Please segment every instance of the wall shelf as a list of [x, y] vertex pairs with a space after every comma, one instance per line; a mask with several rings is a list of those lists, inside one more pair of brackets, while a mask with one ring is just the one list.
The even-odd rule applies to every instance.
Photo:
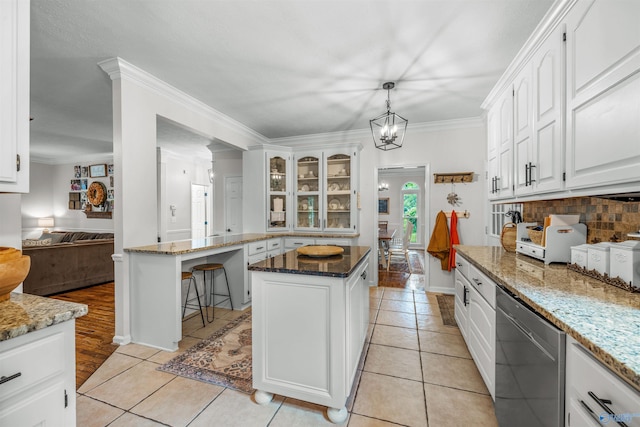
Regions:
[[434, 183], [438, 184], [439, 182], [444, 184], [449, 183], [468, 183], [473, 182], [474, 172], [457, 172], [455, 173], [434, 173]]
[[113, 218], [112, 217], [112, 212], [100, 212], [88, 211], [84, 211], [85, 214], [87, 218], [109, 219]]

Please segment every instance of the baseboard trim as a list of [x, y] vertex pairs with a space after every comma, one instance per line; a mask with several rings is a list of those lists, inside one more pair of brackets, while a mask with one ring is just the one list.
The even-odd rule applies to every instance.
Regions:
[[449, 287], [445, 287], [429, 286], [431, 287], [427, 287], [426, 292], [431, 292], [444, 294], [455, 295], [455, 289], [453, 289]]
[[131, 336], [129, 335], [123, 336], [119, 336], [117, 335], [113, 337], [113, 343], [119, 345], [125, 345], [131, 343]]

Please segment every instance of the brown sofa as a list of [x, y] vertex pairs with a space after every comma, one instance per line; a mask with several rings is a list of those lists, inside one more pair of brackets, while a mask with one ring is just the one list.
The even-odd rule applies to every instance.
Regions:
[[31, 256], [31, 267], [29, 273], [24, 282], [24, 293], [45, 296], [77, 289], [114, 280], [114, 266], [111, 256], [114, 251], [113, 233], [62, 232], [44, 233], [38, 241], [52, 239], [51, 243], [47, 245], [25, 246], [36, 242], [23, 242], [23, 254]]

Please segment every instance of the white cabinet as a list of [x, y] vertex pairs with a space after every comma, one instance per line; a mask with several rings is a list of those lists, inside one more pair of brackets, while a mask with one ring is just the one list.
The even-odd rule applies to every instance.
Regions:
[[294, 227], [297, 230], [321, 230], [323, 222], [323, 213], [324, 209], [321, 180], [323, 180], [322, 153], [295, 155], [296, 172], [295, 175], [296, 182], [295, 191], [295, 197], [296, 205], [294, 208], [296, 213]]
[[597, 427], [603, 425], [618, 425], [624, 423], [629, 426], [640, 426], [640, 419], [638, 415], [640, 404], [640, 394], [624, 382], [600, 362], [586, 349], [571, 337], [567, 337], [566, 344], [565, 420], [567, 427]]
[[492, 127], [488, 136], [490, 140], [489, 144], [492, 146], [495, 154], [493, 159], [489, 158], [490, 168], [494, 175], [488, 177], [491, 183], [489, 197], [492, 200], [510, 197], [513, 195], [513, 96], [512, 90], [507, 90], [499, 99], [490, 112], [493, 120]]
[[291, 206], [291, 194], [290, 187], [291, 183], [290, 174], [291, 167], [290, 166], [291, 155], [287, 153], [271, 152], [266, 152], [267, 169], [269, 177], [267, 188], [267, 207], [268, 211], [267, 218], [267, 230], [272, 231], [285, 230], [289, 229]]
[[258, 403], [268, 403], [272, 398], [274, 393], [329, 407], [328, 418], [334, 422], [342, 422], [348, 415], [345, 405], [355, 379], [367, 332], [369, 309], [368, 283], [366, 277], [369, 263], [364, 259], [347, 278], [257, 271], [251, 272], [255, 295], [253, 307], [254, 325], [253, 332], [253, 386], [256, 390], [255, 398]]
[[495, 310], [496, 302], [496, 286], [494, 282], [472, 265], [463, 257], [458, 254], [456, 258], [455, 287], [455, 318], [472, 357], [492, 397], [495, 398], [495, 346], [496, 314]]
[[[281, 254], [283, 251], [282, 238], [272, 238], [272, 239], [254, 242], [245, 245], [245, 255], [246, 261], [245, 265], [250, 265]], [[251, 302], [252, 294], [251, 276], [245, 267], [244, 275], [245, 275], [244, 283], [243, 302], [245, 304]]]
[[610, 184], [640, 181], [640, 84], [640, 1], [624, 1], [584, 0], [577, 3], [567, 16], [567, 84], [566, 93], [567, 115], [567, 171], [566, 184], [567, 188], [594, 187]]
[[29, 189], [29, 137], [30, 93], [30, 4], [29, 0], [1, 0], [0, 5], [0, 192], [12, 192], [27, 193]]
[[0, 386], [0, 426], [34, 426], [38, 425], [65, 426], [76, 426], [75, 353], [74, 319], [8, 340], [0, 342], [0, 375], [4, 381]]
[[533, 163], [533, 146], [533, 128], [532, 121], [533, 117], [532, 110], [533, 105], [532, 92], [532, 70], [531, 63], [528, 63], [514, 80], [513, 89], [513, 112], [514, 134], [514, 190], [515, 194], [523, 194], [530, 193], [532, 189], [530, 175]]
[[326, 177], [324, 182], [325, 200], [325, 220], [323, 226], [325, 230], [341, 232], [357, 232], [356, 197], [357, 179], [358, 173], [356, 157], [359, 153], [354, 149], [351, 151], [324, 151]]

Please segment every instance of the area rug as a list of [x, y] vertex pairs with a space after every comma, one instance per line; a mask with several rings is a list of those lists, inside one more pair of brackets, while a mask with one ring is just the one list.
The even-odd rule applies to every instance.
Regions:
[[[411, 270], [412, 274], [424, 274], [424, 272], [420, 257], [417, 253], [410, 251], [409, 254], [409, 258], [411, 265]], [[390, 272], [396, 272], [409, 273], [409, 269], [407, 264], [404, 260], [396, 259], [393, 260], [395, 261], [390, 264], [389, 269]], [[378, 269], [383, 269], [380, 265]]]
[[252, 322], [251, 311], [239, 317], [207, 338], [172, 360], [156, 369], [184, 377], [230, 388], [247, 393], [252, 393]]
[[436, 296], [443, 323], [444, 325], [451, 326], [458, 326], [455, 320], [454, 309], [455, 299], [454, 295], [438, 294]]

